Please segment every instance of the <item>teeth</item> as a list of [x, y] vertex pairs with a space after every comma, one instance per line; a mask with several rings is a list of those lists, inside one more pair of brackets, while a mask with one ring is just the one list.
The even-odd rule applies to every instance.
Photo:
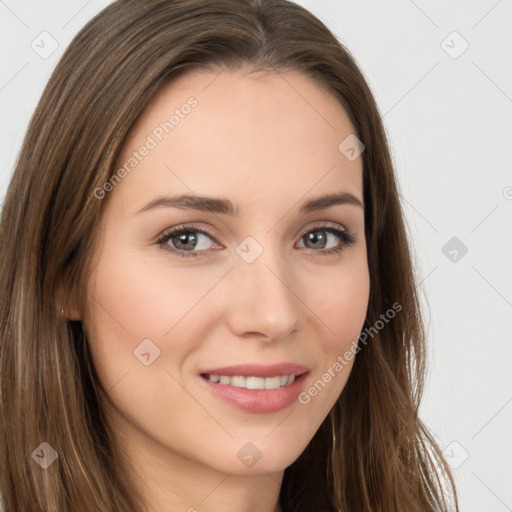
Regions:
[[[273, 377], [262, 379], [264, 382], [263, 384], [265, 389], [276, 389], [280, 387], [280, 376], [275, 376], [277, 377]], [[247, 387], [249, 388], [249, 384]]]
[[[265, 389], [265, 378], [257, 377], [242, 377], [240, 378], [244, 380], [244, 386], [242, 386], [248, 389]], [[231, 385], [234, 385], [233, 382], [238, 377], [232, 377]]]
[[231, 380], [230, 384], [231, 386], [240, 387], [246, 387], [246, 378], [242, 376], [232, 376], [230, 380]]
[[283, 386], [287, 386], [293, 383], [295, 379], [295, 375], [286, 375], [263, 378], [264, 377], [248, 376], [250, 377], [240, 376], [230, 376], [208, 375], [206, 376], [211, 382], [234, 386], [235, 387], [239, 387], [258, 390], [259, 389], [277, 389]]

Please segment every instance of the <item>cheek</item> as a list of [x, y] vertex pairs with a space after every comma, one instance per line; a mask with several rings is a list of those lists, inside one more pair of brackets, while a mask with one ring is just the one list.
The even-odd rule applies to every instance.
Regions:
[[310, 291], [308, 295], [311, 304], [311, 308], [316, 314], [325, 327], [324, 346], [325, 353], [330, 353], [334, 350], [342, 350], [355, 339], [356, 341], [363, 326], [368, 305], [370, 287], [368, 266], [363, 262], [352, 265], [348, 265], [344, 268], [316, 273], [314, 280], [308, 287]]
[[165, 265], [165, 258], [153, 259], [125, 253], [110, 253], [105, 251], [90, 281], [89, 293], [91, 300], [91, 317], [99, 331], [109, 336], [118, 333], [114, 338], [123, 339], [131, 344], [146, 338], [161, 339], [179, 324], [199, 302], [210, 286], [210, 281], [215, 282], [215, 276], [206, 275], [198, 268], [179, 268]]
[[341, 393], [348, 379], [355, 360], [359, 336], [365, 321], [369, 297], [370, 287], [369, 273], [364, 258], [357, 263], [332, 271], [317, 273], [314, 283], [310, 283], [308, 296], [310, 309], [316, 314], [310, 317], [316, 319], [316, 325], [323, 325], [322, 334], [316, 338], [320, 346], [317, 356], [318, 362], [309, 384], [314, 387], [308, 388], [302, 402], [304, 406], [311, 401], [316, 414], [326, 414]]
[[[186, 273], [177, 272], [159, 268], [142, 257], [104, 247], [100, 260], [89, 281], [89, 309], [84, 323], [93, 359], [105, 389], [109, 389], [129, 370], [133, 375], [146, 367], [141, 363], [142, 355], [150, 351], [150, 360], [161, 363], [164, 358], [164, 344], [165, 334], [174, 329], [178, 330], [180, 321], [191, 307], [200, 297], [200, 291], [188, 282]], [[177, 361], [184, 355], [179, 351], [182, 344], [178, 344], [172, 355]], [[147, 371], [143, 378], [147, 378]]]

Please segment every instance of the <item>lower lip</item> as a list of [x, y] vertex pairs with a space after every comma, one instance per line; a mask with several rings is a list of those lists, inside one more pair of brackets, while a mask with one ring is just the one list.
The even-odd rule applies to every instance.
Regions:
[[213, 382], [206, 378], [199, 376], [200, 379], [213, 393], [226, 402], [242, 410], [254, 413], [270, 413], [278, 411], [287, 407], [296, 401], [304, 386], [307, 374], [307, 372], [295, 378], [292, 384], [275, 389], [269, 390], [250, 390], [246, 388], [237, 387]]

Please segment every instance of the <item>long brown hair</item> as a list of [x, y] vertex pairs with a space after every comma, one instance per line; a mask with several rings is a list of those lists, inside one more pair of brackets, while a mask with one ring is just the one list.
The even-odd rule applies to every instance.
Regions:
[[[103, 204], [93, 193], [113, 175], [117, 158], [129, 131], [145, 107], [165, 84], [187, 71], [237, 69], [248, 64], [252, 69], [274, 72], [299, 70], [335, 96], [346, 110], [365, 149], [362, 155], [366, 238], [371, 285], [366, 325], [371, 328], [394, 303], [402, 308], [387, 325], [361, 346], [343, 393], [304, 452], [285, 472], [279, 499], [284, 512], [446, 511], [458, 508], [454, 480], [438, 446], [417, 414], [426, 370], [426, 339], [407, 234], [385, 132], [372, 93], [351, 55], [322, 22], [300, 6], [286, 0], [120, 0], [107, 7], [82, 29], [66, 50], [49, 81], [31, 121], [6, 196], [0, 224], [0, 333], [1, 408], [0, 423], [0, 491], [6, 511], [107, 511], [130, 512], [146, 510], [142, 497], [136, 494], [113, 443], [98, 402], [98, 385], [82, 324], [59, 316], [66, 297], [74, 294], [82, 312], [90, 299], [84, 293]], [[46, 441], [58, 454], [58, 460], [43, 470], [34, 458], [44, 449]]]

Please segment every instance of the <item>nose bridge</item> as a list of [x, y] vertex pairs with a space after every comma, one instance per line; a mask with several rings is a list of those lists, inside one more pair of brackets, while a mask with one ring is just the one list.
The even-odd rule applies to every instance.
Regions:
[[236, 299], [231, 308], [231, 315], [232, 327], [239, 335], [250, 332], [256, 332], [266, 336], [271, 339], [275, 339], [285, 336], [297, 327], [300, 316], [300, 302], [293, 290], [293, 268], [281, 256], [279, 244], [274, 244], [270, 247], [265, 246], [251, 237], [247, 237], [237, 248], [232, 278], [233, 284], [237, 289], [234, 295]]

